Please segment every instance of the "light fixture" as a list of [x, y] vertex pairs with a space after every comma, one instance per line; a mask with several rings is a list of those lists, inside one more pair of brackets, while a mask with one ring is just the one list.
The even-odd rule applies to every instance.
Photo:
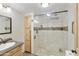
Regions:
[[4, 8], [3, 7], [1, 3], [0, 5], [0, 9]]
[[8, 7], [6, 8], [8, 13], [12, 12], [11, 11], [11, 9], [12, 8]]
[[50, 14], [45, 14], [48, 16], [50, 16]]
[[2, 9], [6, 12], [10, 13], [11, 12], [11, 8], [9, 6], [0, 4], [0, 9]]
[[41, 3], [42, 7], [46, 8], [47, 6], [48, 8], [48, 3]]

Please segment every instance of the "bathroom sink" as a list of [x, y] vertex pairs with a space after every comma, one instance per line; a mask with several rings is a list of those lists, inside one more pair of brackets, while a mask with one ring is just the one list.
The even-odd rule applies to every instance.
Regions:
[[0, 45], [0, 51], [5, 50], [15, 45], [17, 43], [13, 42], [6, 42], [8, 43], [4, 43]]

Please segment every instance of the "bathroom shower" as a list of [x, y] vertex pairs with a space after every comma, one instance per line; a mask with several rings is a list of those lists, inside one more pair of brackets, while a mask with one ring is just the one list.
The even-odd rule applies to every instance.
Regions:
[[67, 12], [69, 11], [66, 10], [64, 11], [56, 12], [52, 12], [50, 16], [46, 16], [45, 14], [34, 16], [34, 20], [36, 20], [40, 23], [34, 23], [34, 28], [33, 26], [34, 34], [34, 53], [37, 55], [42, 55], [40, 56], [47, 55], [56, 55], [54, 56], [61, 55], [65, 55], [65, 50], [67, 49], [67, 45], [68, 33], [68, 27]]

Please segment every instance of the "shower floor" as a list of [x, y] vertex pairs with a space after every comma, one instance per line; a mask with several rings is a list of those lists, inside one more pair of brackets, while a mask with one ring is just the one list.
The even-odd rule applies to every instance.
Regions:
[[40, 50], [39, 49], [37, 53], [35, 53], [35, 55], [42, 56], [64, 56], [65, 54], [65, 52], [53, 51], [54, 50], [50, 51]]

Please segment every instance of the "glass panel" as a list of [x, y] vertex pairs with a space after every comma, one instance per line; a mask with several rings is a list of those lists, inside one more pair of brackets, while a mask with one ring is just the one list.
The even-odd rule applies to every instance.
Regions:
[[50, 55], [48, 56], [53, 55], [57, 56], [61, 55], [59, 56], [65, 55], [65, 50], [67, 49], [67, 45], [68, 33], [68, 24], [67, 13], [57, 13], [59, 14], [48, 16], [43, 15], [45, 16], [38, 16], [33, 19], [34, 20], [38, 21], [37, 22], [36, 24], [34, 21], [34, 38], [35, 36], [34, 41], [35, 54], [38, 55], [43, 55], [41, 56], [48, 55], [46, 56]]

